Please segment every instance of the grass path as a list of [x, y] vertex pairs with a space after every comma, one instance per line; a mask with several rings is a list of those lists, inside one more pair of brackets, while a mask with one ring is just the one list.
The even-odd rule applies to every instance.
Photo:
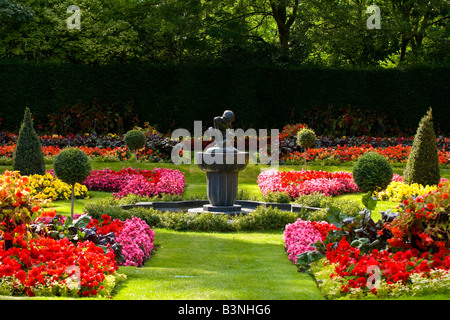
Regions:
[[155, 229], [156, 237], [155, 242], [160, 246], [155, 255], [142, 267], [120, 267], [119, 272], [125, 273], [128, 278], [119, 288], [115, 299], [188, 300], [232, 300], [236, 299], [257, 300], [275, 300], [324, 299], [313, 280], [309, 275], [297, 272], [296, 267], [290, 263], [284, 251], [281, 231], [272, 232], [228, 233], [179, 232], [163, 229]]

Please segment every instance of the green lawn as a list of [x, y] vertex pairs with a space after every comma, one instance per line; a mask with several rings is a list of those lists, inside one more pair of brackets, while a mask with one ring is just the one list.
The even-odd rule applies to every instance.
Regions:
[[114, 299], [150, 299], [193, 300], [197, 299], [214, 300], [227, 300], [240, 299], [253, 300], [260, 299], [269, 300], [324, 299], [313, 279], [307, 274], [297, 272], [295, 266], [290, 263], [285, 254], [281, 231], [275, 232], [227, 233], [179, 232], [162, 229], [155, 229], [156, 237], [155, 242], [161, 246], [155, 255], [142, 267], [120, 267], [119, 271], [125, 273], [128, 278], [120, 287]]

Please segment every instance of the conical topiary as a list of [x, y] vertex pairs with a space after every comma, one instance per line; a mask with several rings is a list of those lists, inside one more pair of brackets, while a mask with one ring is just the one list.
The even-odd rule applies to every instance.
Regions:
[[407, 163], [404, 173], [403, 180], [408, 184], [418, 183], [425, 186], [428, 185], [437, 185], [440, 180], [440, 176], [439, 159], [432, 119], [432, 109], [430, 108], [426, 115], [420, 121], [407, 162]]
[[27, 175], [38, 174], [42, 175], [45, 174], [45, 167], [44, 156], [39, 138], [33, 127], [33, 122], [31, 116], [30, 109], [27, 107], [24, 114], [24, 118], [22, 122], [13, 158], [13, 167], [15, 171], [20, 171], [20, 175]]

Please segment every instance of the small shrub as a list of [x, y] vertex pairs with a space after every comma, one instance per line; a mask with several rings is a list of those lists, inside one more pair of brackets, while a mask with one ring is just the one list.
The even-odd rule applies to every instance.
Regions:
[[38, 136], [33, 127], [33, 122], [31, 116], [30, 109], [26, 107], [24, 116], [19, 133], [19, 135], [13, 157], [13, 167], [15, 171], [20, 171], [20, 175], [28, 175], [37, 174], [41, 175], [45, 174], [45, 166], [44, 157], [39, 137]]
[[237, 231], [241, 231], [248, 230], [261, 230], [282, 229], [288, 224], [294, 222], [298, 218], [298, 214], [290, 211], [286, 211], [271, 207], [265, 208], [261, 206], [256, 208], [255, 210], [245, 215], [236, 216], [233, 220]]
[[408, 184], [418, 183], [424, 186], [429, 185], [438, 185], [440, 178], [439, 158], [435, 134], [433, 129], [432, 114], [432, 109], [430, 108], [426, 115], [420, 121], [407, 162], [403, 177], [405, 182]]
[[324, 208], [328, 206], [333, 200], [333, 198], [329, 196], [327, 196], [322, 193], [312, 193], [310, 194], [302, 194], [296, 199], [295, 203], [310, 207], [317, 207]]
[[291, 198], [287, 193], [283, 192], [273, 192], [269, 191], [266, 193], [267, 194], [262, 196], [262, 200], [265, 202], [272, 203], [289, 203], [291, 200]]
[[384, 190], [388, 186], [392, 179], [393, 175], [393, 171], [387, 159], [378, 153], [373, 152], [369, 152], [362, 155], [355, 164], [353, 168], [353, 178], [359, 189], [363, 192], [373, 192], [377, 190]]

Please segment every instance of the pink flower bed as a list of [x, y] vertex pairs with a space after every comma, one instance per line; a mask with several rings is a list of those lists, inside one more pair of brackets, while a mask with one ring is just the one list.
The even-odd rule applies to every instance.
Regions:
[[100, 170], [93, 170], [88, 178], [83, 182], [89, 190], [94, 190], [112, 192], [116, 198], [121, 198], [131, 193], [146, 196], [152, 196], [164, 194], [180, 195], [184, 192], [185, 182], [184, 173], [177, 170], [162, 168], [155, 168], [152, 170], [136, 170], [129, 168], [116, 171], [107, 168]]
[[258, 177], [258, 185], [263, 194], [265, 195], [269, 192], [285, 192], [293, 198], [298, 198], [301, 194], [322, 193], [328, 196], [333, 196], [348, 193], [358, 192], [358, 188], [353, 179], [352, 173], [343, 171], [338, 172], [312, 171], [304, 171], [306, 170], [297, 171], [281, 172], [274, 169], [273, 169], [262, 172]]
[[323, 241], [328, 233], [329, 229], [335, 229], [335, 226], [324, 221], [319, 222], [306, 220], [298, 219], [296, 222], [286, 225], [283, 237], [285, 244], [285, 249], [289, 260], [296, 264], [298, 255], [304, 252], [317, 250], [311, 245], [316, 243], [318, 241]]
[[150, 228], [146, 222], [139, 218], [133, 216], [133, 218], [125, 220], [123, 227], [118, 234], [116, 239], [122, 246], [122, 254], [125, 259], [126, 260], [120, 264], [126, 266], [141, 266], [150, 256], [154, 247], [154, 243], [155, 235], [154, 231]]

